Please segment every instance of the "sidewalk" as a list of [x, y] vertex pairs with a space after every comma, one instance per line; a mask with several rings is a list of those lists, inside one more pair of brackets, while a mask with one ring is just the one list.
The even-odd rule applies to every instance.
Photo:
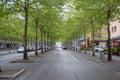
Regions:
[[5, 51], [0, 51], [0, 55], [6, 55], [7, 54], [16, 53], [16, 50], [10, 50], [10, 53], [9, 52], [9, 50], [3, 50]]
[[[96, 62], [104, 65], [105, 66], [115, 70], [119, 72], [120, 72], [120, 56], [112, 55], [112, 61], [107, 61], [107, 55], [105, 53], [104, 58], [103, 56], [101, 60], [100, 55], [100, 53], [95, 53], [95, 56], [92, 56], [92, 52], [88, 52], [87, 50], [87, 55], [88, 59], [89, 59]], [[81, 53], [82, 54], [86, 55], [83, 50]]]

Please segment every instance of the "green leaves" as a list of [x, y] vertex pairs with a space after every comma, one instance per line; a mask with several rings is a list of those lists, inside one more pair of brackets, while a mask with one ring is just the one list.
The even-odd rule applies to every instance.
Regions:
[[[31, 35], [33, 37], [35, 37], [35, 20], [38, 19], [39, 21], [39, 28], [44, 27], [44, 29], [46, 32], [50, 32], [51, 36], [56, 36], [60, 37], [56, 39], [59, 41], [64, 41], [68, 39], [71, 40], [78, 36], [76, 35], [73, 37], [72, 38], [73, 34], [79, 33], [81, 35], [83, 35], [83, 26], [86, 26], [87, 33], [91, 31], [90, 18], [93, 17], [94, 19], [94, 25], [96, 30], [98, 27], [99, 26], [106, 24], [106, 12], [109, 8], [112, 10], [111, 21], [118, 13], [119, 15], [120, 11], [117, 7], [120, 5], [120, 1], [118, 0], [78, 0], [30, 0], [29, 7], [29, 17], [28, 34]], [[0, 3], [0, 31], [2, 30], [6, 30], [10, 31], [15, 30], [15, 32], [23, 33], [21, 37], [23, 37], [24, 27], [24, 6], [24, 0], [1, 0]], [[118, 15], [117, 18], [118, 19], [119, 19]], [[40, 32], [39, 33], [40, 35]]]

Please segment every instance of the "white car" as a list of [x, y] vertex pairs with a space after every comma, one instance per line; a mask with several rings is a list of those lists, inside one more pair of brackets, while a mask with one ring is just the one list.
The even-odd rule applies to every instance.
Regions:
[[95, 46], [94, 49], [95, 52], [100, 52], [104, 51], [103, 47], [104, 48], [103, 46]]
[[17, 53], [23, 53], [24, 51], [24, 47], [20, 47], [17, 49]]

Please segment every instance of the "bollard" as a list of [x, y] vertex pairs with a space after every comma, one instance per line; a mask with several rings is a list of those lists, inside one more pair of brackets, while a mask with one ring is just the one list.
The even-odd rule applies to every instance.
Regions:
[[100, 51], [100, 59], [104, 59], [105, 57], [104, 51]]

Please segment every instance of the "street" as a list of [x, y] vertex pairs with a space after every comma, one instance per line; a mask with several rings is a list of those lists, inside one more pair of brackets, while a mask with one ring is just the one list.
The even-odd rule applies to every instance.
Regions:
[[[90, 60], [88, 58], [81, 54], [78, 54], [75, 52], [67, 50], [63, 50], [59, 48], [54, 50], [53, 50], [48, 53], [50, 54], [45, 57], [40, 59], [41, 60], [37, 63], [23, 63], [24, 65], [25, 66], [21, 68], [25, 68], [26, 71], [15, 80], [120, 80], [120, 73], [111, 69], [108, 68], [104, 66], [103, 65]], [[23, 64], [17, 64], [15, 63], [17, 66]], [[77, 55], [77, 58], [73, 56], [76, 55]]]
[[120, 0], [0, 0], [0, 22], [1, 20], [0, 29], [0, 80], [120, 80]]

